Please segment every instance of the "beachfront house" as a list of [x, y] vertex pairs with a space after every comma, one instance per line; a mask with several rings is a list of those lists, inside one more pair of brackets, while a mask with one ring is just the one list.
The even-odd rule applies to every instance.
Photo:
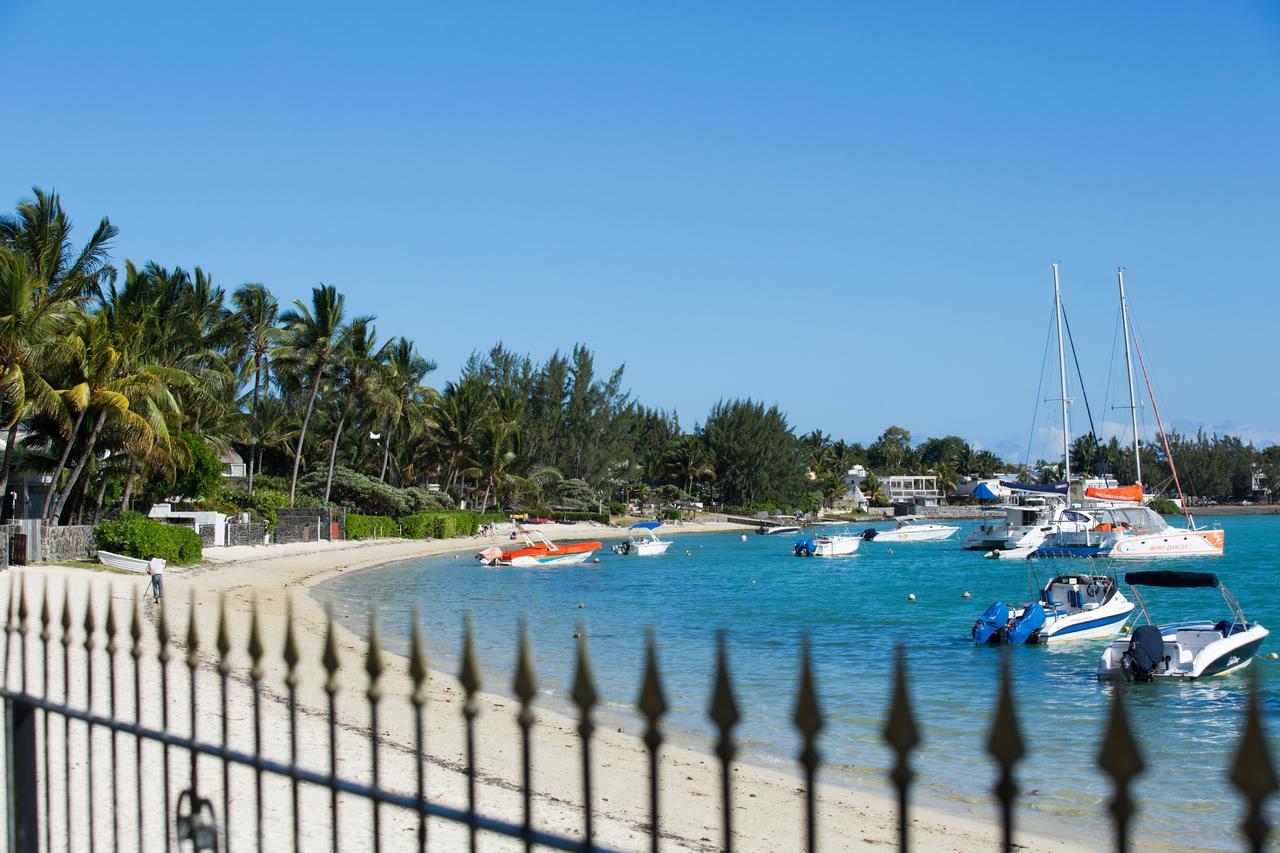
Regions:
[[907, 475], [887, 475], [880, 478], [880, 482], [892, 504], [912, 504], [916, 506], [939, 506], [944, 496], [937, 486], [937, 477], [933, 475], [923, 475], [909, 474]]

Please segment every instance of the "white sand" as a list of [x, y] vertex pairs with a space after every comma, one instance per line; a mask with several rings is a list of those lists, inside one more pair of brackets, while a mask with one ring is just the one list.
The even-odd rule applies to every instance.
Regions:
[[[292, 599], [292, 624], [302, 661], [299, 670], [299, 765], [321, 772], [328, 770], [327, 696], [322, 689], [326, 615], [304, 590], [340, 573], [462, 548], [471, 552], [504, 539], [393, 541], [210, 549], [206, 565], [166, 573], [166, 619], [175, 647], [169, 667], [170, 730], [189, 733], [189, 680], [185, 644], [193, 608], [198, 638], [199, 739], [217, 743], [221, 727], [215, 645], [219, 597], [224, 597], [233, 643], [228, 720], [232, 747], [252, 751], [252, 698], [248, 678], [249, 615], [256, 598], [264, 647], [263, 752], [272, 759], [288, 762], [288, 721], [282, 652]], [[99, 633], [104, 622], [107, 595], [123, 615], [147, 579], [80, 569], [38, 567], [10, 573], [26, 578], [32, 603], [47, 585], [54, 604], [50, 672], [54, 699], [63, 697], [59, 618], [64, 589], [70, 594], [74, 615], [71, 702], [82, 707], [91, 682], [95, 710], [106, 713], [109, 683], [101, 635], [89, 673], [81, 651], [84, 598], [91, 589]], [[602, 724], [591, 741], [596, 843], [628, 850], [648, 849], [648, 767], [646, 749], [638, 739]], [[718, 763], [709, 755], [668, 744], [661, 753], [661, 820], [664, 850], [719, 850], [721, 826]], [[733, 770], [735, 843], [740, 850], [783, 851], [804, 849], [803, 793], [797, 778], [776, 770], [743, 764]], [[582, 837], [581, 758], [574, 719], [539, 708], [534, 733], [534, 822], [540, 830]], [[480, 693], [477, 724], [478, 808], [482, 814], [518, 823], [521, 818], [519, 733], [514, 701]], [[426, 700], [429, 798], [459, 808], [466, 805], [461, 689], [452, 676], [432, 671]], [[818, 803], [819, 842], [822, 850], [862, 850], [896, 844], [896, 807], [883, 795], [820, 784]], [[407, 660], [384, 653], [379, 730], [382, 786], [410, 795], [414, 792], [414, 729]], [[362, 782], [369, 779], [369, 723], [365, 644], [338, 625], [335, 630], [344, 687], [337, 699], [339, 774]], [[120, 737], [121, 757], [114, 777], [108, 772], [110, 737], [99, 729], [94, 751], [95, 841], [109, 848], [112, 814], [103, 801], [118, 796], [121, 844], [128, 849], [137, 843], [137, 798], [132, 739]], [[989, 821], [916, 807], [912, 815], [912, 845], [917, 850], [969, 851], [996, 847], [995, 808]], [[254, 847], [255, 797], [252, 769], [231, 770], [232, 850]], [[143, 724], [159, 728], [161, 707], [155, 627], [160, 608], [146, 603], [142, 690]], [[293, 815], [287, 782], [264, 778], [266, 849], [287, 850]], [[303, 850], [328, 850], [331, 814], [327, 790], [303, 786], [301, 816]], [[73, 845], [87, 848], [88, 810], [83, 726], [71, 728]], [[146, 848], [161, 844], [161, 748], [149, 745], [143, 751]], [[370, 806], [359, 799], [342, 799], [340, 849], [370, 849]], [[65, 849], [60, 724], [56, 717], [51, 745], [54, 849]], [[390, 806], [382, 808], [382, 838], [387, 849], [413, 849], [417, 817]], [[125, 623], [117, 660], [121, 717], [133, 719], [132, 678]], [[465, 849], [465, 827], [432, 819], [428, 833], [432, 850]], [[199, 789], [223, 813], [221, 763], [206, 757], [199, 761]], [[41, 686], [39, 609], [33, 609], [27, 661], [30, 688]], [[1019, 841], [1031, 850], [1087, 850], [1087, 845], [1020, 834]], [[189, 785], [190, 769], [184, 754], [172, 751], [171, 796]], [[558, 531], [562, 538], [601, 538], [604, 528], [576, 524]], [[520, 850], [521, 844], [481, 833], [484, 850]], [[682, 533], [731, 525], [683, 525]], [[17, 670], [11, 664], [8, 684], [17, 685]]]

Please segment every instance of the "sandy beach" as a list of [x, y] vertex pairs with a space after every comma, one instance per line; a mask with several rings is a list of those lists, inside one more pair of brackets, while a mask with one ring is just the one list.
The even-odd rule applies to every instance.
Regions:
[[[252, 751], [254, 718], [247, 649], [255, 601], [264, 650], [261, 711], [264, 755], [289, 761], [286, 669], [282, 658], [287, 628], [292, 628], [301, 660], [298, 669], [299, 766], [328, 771], [328, 730], [322, 656], [330, 623], [306, 590], [329, 578], [405, 559], [457, 551], [469, 553], [505, 540], [496, 538], [437, 541], [389, 541], [211, 549], [203, 565], [166, 573], [165, 620], [174, 646], [167, 675], [170, 728], [180, 735], [190, 733], [190, 689], [198, 690], [197, 737], [217, 743], [222, 733], [217, 652], [219, 602], [224, 600], [232, 645], [227, 728], [232, 748]], [[52, 605], [50, 695], [59, 700], [67, 675], [73, 704], [84, 706], [90, 686], [94, 709], [106, 714], [110, 688], [102, 627], [109, 595], [122, 631], [116, 663], [121, 718], [134, 719], [126, 617], [146, 578], [43, 565], [9, 573], [25, 581], [32, 608], [27, 655], [29, 685], [43, 685], [38, 597], [47, 588]], [[113, 778], [109, 771], [110, 736], [96, 729], [92, 787], [88, 783], [84, 727], [71, 726], [71, 838], [60, 837], [66, 811], [60, 736], [51, 738], [53, 849], [88, 846], [90, 790], [97, 798], [94, 840], [108, 845], [112, 828], [102, 798], [117, 797], [121, 845], [131, 846], [138, 830], [138, 790], [132, 740], [121, 738], [122, 757]], [[643, 742], [615, 727], [599, 725], [592, 742], [596, 843], [626, 850], [648, 849], [647, 757]], [[660, 802], [664, 850], [720, 849], [719, 768], [710, 753], [668, 744], [662, 749]], [[770, 768], [740, 763], [733, 770], [735, 845], [742, 850], [786, 851], [803, 849], [803, 796], [798, 778]], [[533, 730], [535, 826], [579, 838], [582, 824], [581, 761], [575, 719], [541, 707]], [[482, 692], [477, 720], [478, 810], [517, 824], [521, 818], [519, 733], [515, 701]], [[426, 696], [427, 788], [430, 799], [462, 809], [466, 805], [465, 748], [461, 689], [454, 675], [431, 671]], [[823, 783], [818, 796], [818, 839], [823, 850], [859, 850], [896, 844], [896, 809], [886, 796]], [[334, 628], [343, 688], [337, 698], [338, 772], [357, 781], [370, 780], [367, 646], [340, 626]], [[414, 793], [414, 728], [408, 660], [383, 652], [378, 728], [382, 786], [407, 794]], [[912, 809], [912, 843], [915, 850], [964, 851], [996, 847], [995, 808], [989, 821], [919, 807]], [[253, 849], [258, 826], [252, 768], [232, 768], [229, 779], [230, 849]], [[142, 723], [159, 727], [162, 711], [156, 604], [143, 604]], [[268, 776], [263, 783], [263, 837], [268, 849], [287, 849], [294, 821], [288, 784]], [[73, 652], [70, 673], [62, 671], [58, 624], [64, 592], [73, 604], [72, 652], [83, 644], [83, 606], [90, 593], [99, 637], [89, 666]], [[301, 849], [329, 850], [331, 818], [328, 790], [301, 788]], [[158, 745], [143, 749], [143, 824], [150, 844], [159, 842], [164, 815], [158, 805], [164, 770]], [[371, 810], [367, 801], [341, 799], [339, 848], [347, 850], [371, 849]], [[416, 838], [417, 816], [384, 806], [380, 832], [387, 849], [411, 849]], [[223, 809], [222, 763], [205, 757], [198, 762], [198, 786], [221, 816]], [[464, 849], [466, 827], [434, 819], [427, 827], [430, 850]], [[1084, 850], [1086, 845], [1018, 833], [1027, 849], [1051, 851]], [[171, 761], [171, 796], [191, 784], [188, 760], [175, 749]], [[557, 538], [601, 538], [606, 528], [565, 524]], [[515, 850], [521, 844], [481, 833], [482, 850]], [[731, 524], [681, 525], [680, 533], [730, 529]], [[16, 684], [17, 639], [5, 677]], [[196, 650], [186, 646], [192, 626], [199, 640]], [[462, 559], [458, 571], [472, 571], [471, 560]], [[194, 651], [195, 675], [188, 668], [188, 653]]]

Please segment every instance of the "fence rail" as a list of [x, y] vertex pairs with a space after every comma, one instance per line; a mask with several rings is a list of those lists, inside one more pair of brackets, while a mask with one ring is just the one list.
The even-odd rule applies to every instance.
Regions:
[[[520, 822], [484, 815], [477, 805], [479, 667], [469, 619], [464, 626], [459, 677], [465, 740], [466, 807], [454, 807], [427, 796], [427, 659], [415, 617], [409, 640], [410, 703], [414, 727], [412, 793], [383, 785], [380, 725], [385, 667], [380, 638], [374, 625], [364, 658], [363, 697], [369, 717], [367, 783], [340, 774], [337, 699], [347, 691], [332, 618], [323, 651], [328, 767], [322, 772], [299, 766], [299, 670], [304, 661], [289, 617], [282, 649], [286, 685], [288, 761], [264, 754], [263, 689], [266, 654], [255, 603], [246, 645], [248, 672], [237, 672], [230, 661], [236, 648], [222, 604], [213, 645], [220, 736], [217, 743], [198, 736], [211, 722], [203, 717], [199, 673], [206, 669], [193, 600], [184, 640], [174, 642], [162, 604], [154, 627], [146, 626], [138, 599], [123, 613], [107, 591], [98, 625], [92, 594], [77, 615], [68, 594], [53, 602], [47, 585], [29, 591], [27, 574], [11, 575], [0, 692], [4, 699], [9, 850], [21, 852], [72, 848], [72, 825], [80, 799], [83, 849], [159, 849], [230, 850], [232, 818], [231, 769], [253, 772], [254, 827], [245, 848], [266, 848], [264, 778], [286, 785], [292, 850], [303, 849], [303, 792], [327, 792], [329, 842], [333, 849], [352, 849], [340, 821], [354, 800], [368, 810], [367, 848], [427, 849], [432, 821], [462, 828], [471, 851], [486, 837], [507, 838], [525, 849], [608, 850], [597, 842], [592, 739], [597, 695], [584, 630], [570, 694], [578, 713], [576, 737], [581, 760], [581, 830], [573, 836], [537, 828], [531, 738], [538, 687], [526, 633], [521, 625], [513, 683], [521, 745]], [[1249, 850], [1263, 851], [1271, 829], [1263, 809], [1278, 784], [1252, 683], [1230, 778], [1245, 805], [1241, 828]], [[1138, 806], [1129, 794], [1132, 781], [1146, 769], [1125, 714], [1123, 691], [1116, 689], [1096, 760], [1114, 786], [1108, 806], [1118, 852], [1130, 849], [1129, 823]], [[897, 794], [897, 847], [910, 849], [912, 756], [922, 740], [914, 718], [904, 651], [899, 647], [883, 732], [894, 761], [887, 775]], [[797, 759], [804, 782], [804, 825], [796, 833], [805, 850], [818, 850], [824, 839], [816, 805], [823, 717], [807, 642], [802, 644], [793, 720], [802, 745]], [[998, 705], [986, 747], [998, 767], [992, 790], [998, 804], [999, 838], [1004, 851], [1014, 850], [1018, 788], [1015, 769], [1026, 754], [1010, 689], [1008, 657], [1004, 660]], [[720, 633], [708, 713], [717, 733], [714, 750], [719, 762], [720, 848], [733, 850], [735, 728], [741, 719], [724, 638]], [[659, 803], [664, 696], [654, 634], [650, 630], [638, 700], [648, 771], [648, 848], [662, 850], [663, 832]], [[228, 680], [246, 677], [251, 690], [252, 751], [230, 745]], [[132, 744], [136, 832], [122, 833], [124, 757]], [[383, 808], [410, 816], [413, 840], [388, 835]], [[173, 669], [188, 672], [186, 708], [171, 708]], [[142, 723], [144, 700], [158, 680], [160, 727]], [[162, 751], [157, 780], [144, 773], [143, 744]], [[175, 753], [190, 773], [179, 796], [172, 797]], [[88, 672], [72, 689], [72, 650]], [[59, 649], [63, 679], [59, 696], [50, 673]], [[94, 771], [103, 741], [110, 740], [106, 771]], [[208, 764], [215, 764], [220, 783], [210, 792]], [[184, 710], [188, 735], [173, 731]], [[107, 695], [94, 697], [94, 684], [105, 679]], [[143, 643], [148, 627], [154, 631], [155, 649]], [[109, 772], [110, 791], [94, 783]], [[105, 657], [106, 673], [95, 672], [95, 661]], [[162, 821], [143, 821], [158, 809]]]

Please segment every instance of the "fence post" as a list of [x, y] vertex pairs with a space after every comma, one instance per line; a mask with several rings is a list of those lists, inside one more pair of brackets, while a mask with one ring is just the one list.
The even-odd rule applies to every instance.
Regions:
[[37, 800], [36, 714], [34, 706], [22, 701], [6, 700], [5, 707], [8, 766], [8, 807], [10, 824], [10, 850], [16, 853], [36, 853], [39, 846], [39, 818]]

